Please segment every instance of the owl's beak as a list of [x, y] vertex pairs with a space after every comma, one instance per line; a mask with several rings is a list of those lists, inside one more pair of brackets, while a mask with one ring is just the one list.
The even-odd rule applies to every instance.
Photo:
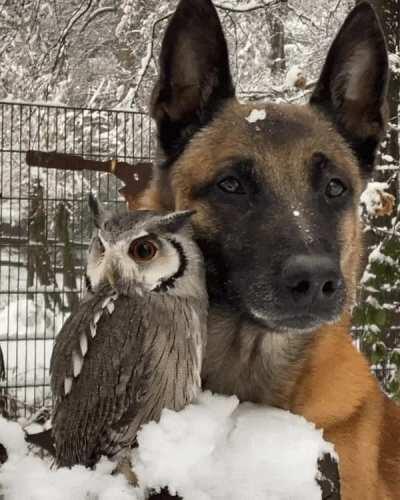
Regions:
[[109, 265], [107, 270], [105, 274], [108, 282], [113, 288], [115, 287], [118, 280], [118, 272], [116, 267], [112, 261]]

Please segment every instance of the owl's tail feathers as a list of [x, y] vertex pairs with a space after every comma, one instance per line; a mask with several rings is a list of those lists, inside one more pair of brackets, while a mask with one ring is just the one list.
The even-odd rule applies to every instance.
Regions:
[[48, 429], [41, 432], [31, 433], [25, 432], [25, 441], [38, 447], [45, 450], [53, 456], [56, 454], [54, 440], [52, 434], [52, 429]]
[[55, 447], [52, 434], [51, 417], [51, 408], [45, 406], [41, 408], [35, 413], [30, 418], [23, 428], [25, 435], [25, 441], [36, 446], [41, 450], [45, 450], [53, 456], [55, 455]]
[[93, 463], [86, 461], [84, 464], [80, 459], [81, 457], [76, 456], [69, 447], [65, 447], [65, 443], [61, 446], [57, 454], [54, 436], [51, 428], [40, 432], [33, 433], [29, 433], [29, 431], [25, 430], [25, 441], [35, 446], [41, 450], [44, 450], [55, 458], [55, 463], [57, 467], [71, 467], [79, 463], [86, 466], [90, 466], [94, 465], [95, 461]]

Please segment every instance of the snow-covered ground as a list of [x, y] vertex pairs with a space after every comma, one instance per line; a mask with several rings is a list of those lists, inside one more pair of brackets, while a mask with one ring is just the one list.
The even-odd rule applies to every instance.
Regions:
[[[325, 453], [334, 453], [333, 446], [322, 440], [322, 433], [302, 418], [281, 410], [246, 404], [239, 405], [237, 398], [214, 395], [206, 392], [200, 395], [198, 401], [178, 413], [165, 410], [159, 423], [150, 423], [143, 427], [139, 435], [139, 448], [133, 456], [134, 467], [141, 485], [155, 489], [168, 486], [171, 492], [177, 492], [187, 500], [311, 500], [321, 499], [320, 489], [316, 482], [318, 458]], [[114, 465], [105, 459], [92, 471], [79, 467], [57, 470], [50, 468], [50, 462], [29, 454], [19, 425], [0, 420], [0, 441], [8, 449], [9, 459], [0, 469], [0, 480], [6, 500], [126, 500], [141, 500], [144, 494], [142, 490], [134, 489], [121, 477], [109, 476]]]
[[0, 498], [8, 500], [137, 500], [141, 497], [132, 495], [132, 489], [122, 477], [112, 476], [110, 474], [113, 468], [113, 464], [106, 460], [100, 463], [94, 472], [83, 467], [75, 467], [71, 470], [67, 469], [56, 470], [51, 468], [51, 462], [29, 454], [21, 428], [18, 423], [6, 421], [0, 417], [0, 442], [6, 447], [9, 456], [8, 460], [0, 469]]

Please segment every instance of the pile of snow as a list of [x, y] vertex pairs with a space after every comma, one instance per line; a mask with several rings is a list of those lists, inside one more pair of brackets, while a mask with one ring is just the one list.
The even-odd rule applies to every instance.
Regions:
[[[214, 395], [206, 392], [199, 396], [198, 401], [178, 413], [165, 410], [159, 423], [150, 423], [144, 426], [138, 435], [139, 447], [133, 454], [134, 469], [142, 486], [157, 489], [168, 486], [171, 492], [176, 492], [187, 500], [291, 500], [321, 500], [321, 491], [316, 482], [318, 458], [327, 452], [334, 455], [333, 446], [322, 440], [322, 433], [304, 419], [281, 410], [238, 403], [238, 398]], [[50, 468], [48, 463], [34, 456], [28, 456], [19, 425], [0, 420], [0, 441], [8, 448], [9, 460], [0, 469], [0, 480], [6, 500], [22, 499], [39, 500], [89, 499], [94, 500], [138, 500], [143, 498], [143, 492], [128, 485], [124, 478], [109, 475], [113, 467], [111, 462], [103, 460], [93, 472], [80, 467], [56, 470]]]
[[317, 461], [325, 452], [334, 454], [333, 446], [324, 441], [321, 432], [303, 418], [278, 409], [239, 403], [237, 398], [214, 395], [206, 392], [200, 396], [197, 404], [192, 404], [179, 413], [164, 410], [160, 423], [148, 423], [138, 435], [139, 450], [136, 468], [139, 477], [146, 485], [156, 489], [168, 485], [170, 492], [177, 492], [187, 500], [218, 500], [222, 499], [239, 500], [287, 500], [295, 498], [299, 500], [321, 500], [321, 491], [315, 480], [317, 473]]
[[2, 221], [3, 224], [8, 224], [11, 226], [17, 226], [21, 224], [21, 219], [23, 218], [23, 214], [27, 212], [27, 203], [23, 200], [15, 199], [17, 200], [1, 199], [0, 202], [1, 205]]
[[115, 465], [109, 461], [104, 459], [97, 466], [96, 470], [90, 470], [78, 465], [70, 469], [55, 469], [51, 467], [51, 462], [29, 454], [22, 430], [19, 424], [7, 421], [0, 417], [0, 441], [6, 448], [8, 452], [8, 461], [0, 467], [0, 498], [7, 500], [123, 500], [142, 500], [142, 494], [131, 487], [122, 476], [110, 476]]

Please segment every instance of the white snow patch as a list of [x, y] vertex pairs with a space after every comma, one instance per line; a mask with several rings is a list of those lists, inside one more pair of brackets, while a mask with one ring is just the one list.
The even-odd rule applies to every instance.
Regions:
[[298, 66], [294, 65], [288, 71], [285, 78], [285, 86], [288, 87], [294, 87], [297, 81], [303, 74], [303, 73], [302, 69]]
[[[380, 332], [380, 328], [376, 325], [370, 324], [366, 324], [365, 326], [367, 330], [371, 331], [374, 334], [379, 334]], [[372, 370], [372, 365], [371, 368]]]
[[379, 244], [369, 255], [368, 259], [369, 263], [376, 262], [383, 264], [386, 264], [390, 266], [396, 266], [396, 264], [395, 260], [391, 257], [382, 253], [382, 244]]
[[365, 302], [373, 307], [373, 308], [378, 309], [382, 309], [381, 305], [379, 303], [376, 298], [372, 297], [373, 296], [368, 296], [365, 301]]
[[41, 424], [34, 422], [30, 424], [25, 426], [24, 425], [24, 430], [26, 433], [31, 435], [43, 432], [43, 427]]
[[[55, 335], [61, 329], [63, 322], [67, 316], [57, 306], [54, 311], [46, 308], [44, 294], [35, 293], [32, 300], [25, 293], [13, 293], [7, 298], [7, 294], [0, 294], [0, 346], [2, 350], [6, 367], [6, 378], [8, 385], [8, 395], [15, 400], [20, 412], [30, 411], [32, 406], [42, 406], [46, 401], [51, 399], [49, 385], [49, 366]], [[6, 291], [11, 286], [11, 292], [18, 291], [18, 287], [24, 287], [25, 274], [21, 272], [21, 281], [19, 285], [15, 273], [11, 272], [13, 268], [1, 267], [0, 289]], [[25, 401], [28, 406], [23, 406]]]
[[391, 163], [393, 163], [395, 161], [392, 155], [388, 154], [381, 154], [381, 159], [386, 162]]
[[258, 121], [264, 120], [266, 117], [266, 111], [263, 109], [253, 109], [250, 113], [245, 119], [246, 121], [250, 123], [254, 123]]
[[[33, 339], [44, 336], [48, 337], [58, 331], [62, 326], [64, 319], [58, 310], [54, 313], [46, 308], [43, 297], [38, 297], [34, 300], [19, 297], [15, 300], [11, 301], [2, 310], [0, 307], [0, 340], [19, 339], [17, 340]], [[2, 289], [6, 290], [8, 283], [1, 282]], [[53, 284], [50, 288], [50, 291], [54, 291]], [[37, 292], [37, 288], [31, 290]]]
[[202, 393], [196, 404], [192, 404], [179, 413], [164, 409], [160, 422], [146, 424], [138, 434], [139, 448], [135, 457], [135, 469], [141, 483], [154, 488], [159, 488], [168, 485], [171, 492], [177, 492], [187, 500], [263, 500], [267, 498], [277, 500], [321, 500], [321, 490], [315, 481], [318, 458], [326, 452], [334, 454], [333, 447], [322, 439], [322, 433], [303, 418], [278, 409], [239, 403], [237, 398]]
[[115, 468], [115, 464], [105, 459], [98, 463], [96, 470], [90, 470], [80, 466], [76, 466], [71, 469], [63, 468], [57, 470], [52, 468], [50, 463], [35, 456], [29, 456], [27, 446], [24, 440], [24, 434], [19, 424], [7, 421], [0, 417], [0, 442], [6, 447], [9, 457], [7, 462], [0, 467], [0, 475], [1, 493], [6, 500], [132, 500], [144, 500], [139, 490], [129, 486], [123, 476], [111, 476], [111, 472]]
[[367, 270], [365, 270], [363, 274], [361, 281], [360, 279], [360, 284], [365, 285], [368, 281], [373, 280], [376, 278], [376, 275], [372, 273]]
[[389, 56], [389, 62], [392, 73], [400, 73], [400, 55], [395, 53], [389, 53], [388, 58]]

